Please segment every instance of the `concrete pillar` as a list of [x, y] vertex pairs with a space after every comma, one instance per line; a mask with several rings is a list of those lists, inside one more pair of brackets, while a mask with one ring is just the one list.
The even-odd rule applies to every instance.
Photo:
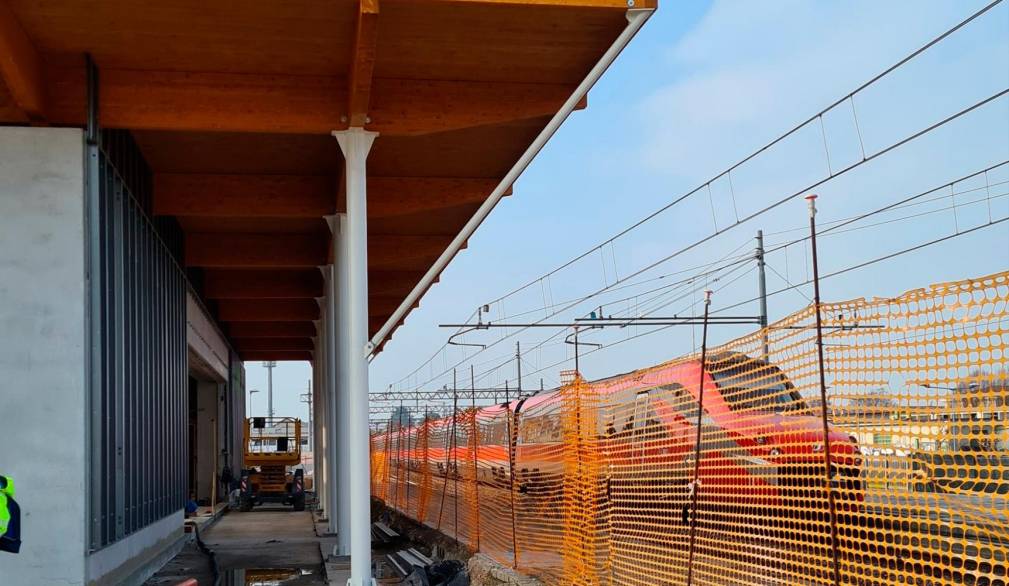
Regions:
[[83, 136], [80, 129], [0, 127], [0, 372], [4, 378], [0, 399], [4, 444], [0, 473], [13, 477], [22, 514], [22, 534], [25, 542], [19, 555], [4, 554], [0, 562], [0, 581], [4, 584], [85, 584], [86, 574], [89, 444], [87, 428], [85, 277], [84, 168]]
[[369, 447], [368, 356], [369, 352], [368, 323], [366, 160], [376, 134], [360, 128], [352, 128], [334, 133], [344, 154], [346, 166], [345, 170], [347, 210], [346, 231], [346, 256], [347, 277], [340, 300], [346, 308], [346, 321], [340, 327], [347, 330], [347, 346], [340, 349], [346, 360], [349, 427], [349, 441], [344, 455], [349, 458], [348, 478], [344, 480], [345, 489], [350, 489], [350, 523], [351, 577], [348, 584], [352, 586], [369, 586], [374, 583], [371, 570], [370, 529], [370, 460]]
[[[337, 459], [337, 480], [343, 485], [350, 476], [350, 462], [347, 453], [350, 435], [349, 380], [346, 362], [346, 353], [339, 351], [337, 355], [336, 367], [337, 371], [337, 416], [336, 443], [343, 456]], [[344, 324], [348, 323], [347, 306], [341, 299], [346, 296], [346, 288], [349, 281], [347, 274], [347, 256], [346, 252], [347, 218], [345, 212], [336, 216], [334, 236], [334, 258], [336, 262], [337, 304], [337, 324]], [[338, 520], [338, 551], [340, 555], [350, 555], [350, 497], [349, 490], [339, 490], [337, 502]], [[348, 346], [348, 329], [344, 327], [337, 327], [337, 348], [344, 348]]]

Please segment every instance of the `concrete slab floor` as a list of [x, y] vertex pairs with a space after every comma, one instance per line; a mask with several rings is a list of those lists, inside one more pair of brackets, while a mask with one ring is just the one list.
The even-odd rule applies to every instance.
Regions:
[[[215, 552], [222, 575], [221, 584], [225, 586], [244, 586], [248, 584], [276, 584], [286, 586], [325, 586], [326, 582], [320, 552], [320, 539], [316, 536], [311, 512], [295, 512], [286, 507], [261, 506], [250, 512], [231, 511], [201, 536], [206, 545]], [[201, 586], [213, 586], [212, 567], [208, 557], [192, 542], [145, 584], [149, 586], [169, 586], [190, 578], [196, 578]]]

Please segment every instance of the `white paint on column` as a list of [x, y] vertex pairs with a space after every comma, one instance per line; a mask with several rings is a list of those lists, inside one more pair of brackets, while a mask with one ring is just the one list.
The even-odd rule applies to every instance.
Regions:
[[[327, 342], [329, 346], [326, 355], [327, 362], [330, 366], [325, 390], [327, 399], [325, 416], [334, 430], [338, 429], [337, 403], [336, 398], [337, 370], [336, 301], [335, 267], [331, 264], [325, 268], [329, 285], [327, 292], [327, 317], [328, 331]], [[339, 513], [337, 502], [339, 493], [344, 492], [339, 482], [338, 475], [338, 468], [341, 458], [338, 453], [338, 444], [334, 437], [327, 447], [327, 481], [329, 489], [327, 496], [326, 506], [328, 522], [328, 533], [333, 534], [337, 533]]]
[[[349, 379], [345, 353], [341, 351], [337, 355], [337, 428], [336, 433], [337, 449], [345, 455], [337, 460], [337, 480], [344, 485], [350, 477], [350, 462], [347, 456], [350, 434]], [[347, 230], [346, 214], [337, 214], [335, 225], [335, 246], [337, 296], [337, 348], [348, 347], [348, 328], [344, 327], [348, 320], [347, 304], [341, 301], [347, 294], [347, 285], [349, 281], [347, 273], [347, 246], [346, 242]], [[340, 555], [350, 555], [350, 497], [349, 490], [345, 488], [339, 491], [337, 504], [338, 518], [338, 551]]]
[[368, 586], [372, 584], [370, 538], [370, 480], [368, 370], [368, 322], [366, 162], [369, 151], [377, 134], [360, 128], [352, 128], [345, 131], [333, 132], [343, 152], [346, 164], [347, 233], [346, 240], [347, 264], [346, 295], [341, 297], [341, 302], [346, 304], [347, 318], [343, 326], [347, 331], [347, 346], [340, 351], [345, 354], [348, 386], [349, 441], [344, 454], [349, 460], [349, 477], [344, 482], [344, 487], [350, 489], [350, 521], [351, 577], [347, 584], [354, 586]]
[[[327, 448], [330, 442], [329, 435], [332, 424], [326, 416], [328, 396], [325, 390], [328, 378], [328, 372], [331, 366], [327, 357], [328, 345], [325, 293], [328, 289], [328, 281], [324, 281], [324, 296], [318, 300], [320, 305], [319, 338], [320, 358], [318, 362], [320, 367], [319, 378], [320, 396], [321, 432], [318, 437], [319, 451], [316, 455], [317, 463], [315, 478], [317, 485], [317, 501], [325, 513], [329, 516], [328, 503], [328, 493], [330, 489], [327, 472], [329, 465], [327, 454]], [[322, 272], [325, 280], [325, 271]]]

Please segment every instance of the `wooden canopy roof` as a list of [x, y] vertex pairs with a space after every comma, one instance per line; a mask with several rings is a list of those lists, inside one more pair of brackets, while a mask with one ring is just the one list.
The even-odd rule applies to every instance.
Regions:
[[153, 171], [154, 214], [176, 217], [185, 234], [185, 263], [236, 349], [247, 360], [310, 359], [323, 284], [318, 266], [327, 264], [330, 234], [324, 216], [341, 211], [342, 155], [331, 131], [361, 125], [380, 134], [368, 159], [369, 282], [371, 331], [382, 326], [627, 25], [627, 7], [653, 8], [657, 0], [380, 0], [287, 0], [283, 2], [233, 2], [221, 0], [61, 0], [0, 0], [0, 123], [84, 126], [86, 110], [85, 55], [90, 54], [99, 71], [99, 119], [102, 127], [130, 129]]

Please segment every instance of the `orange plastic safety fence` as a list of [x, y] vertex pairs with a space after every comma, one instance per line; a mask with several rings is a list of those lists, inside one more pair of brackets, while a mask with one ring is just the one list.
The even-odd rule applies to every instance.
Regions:
[[[695, 355], [592, 383], [571, 375], [561, 388], [514, 403], [458, 413], [454, 427], [451, 417], [372, 437], [373, 495], [476, 549], [547, 583], [637, 585], [686, 584], [689, 575], [691, 584], [943, 584], [1006, 585], [1009, 547], [1009, 272], [980, 278], [940, 284], [891, 297], [822, 304], [822, 339], [815, 330], [816, 308], [810, 307], [750, 335], [707, 350], [705, 364]], [[395, 496], [413, 482], [420, 485], [409, 499]], [[817, 343], [823, 343], [823, 389]]]
[[608, 525], [608, 515], [604, 510], [608, 503], [605, 497], [605, 466], [604, 453], [597, 434], [599, 428], [598, 415], [601, 399], [577, 373], [565, 373], [564, 378], [572, 377], [559, 392], [561, 403], [561, 427], [563, 431], [564, 461], [562, 484], [564, 521], [563, 546], [563, 583], [582, 586], [593, 586], [602, 584], [609, 562], [604, 538]]

